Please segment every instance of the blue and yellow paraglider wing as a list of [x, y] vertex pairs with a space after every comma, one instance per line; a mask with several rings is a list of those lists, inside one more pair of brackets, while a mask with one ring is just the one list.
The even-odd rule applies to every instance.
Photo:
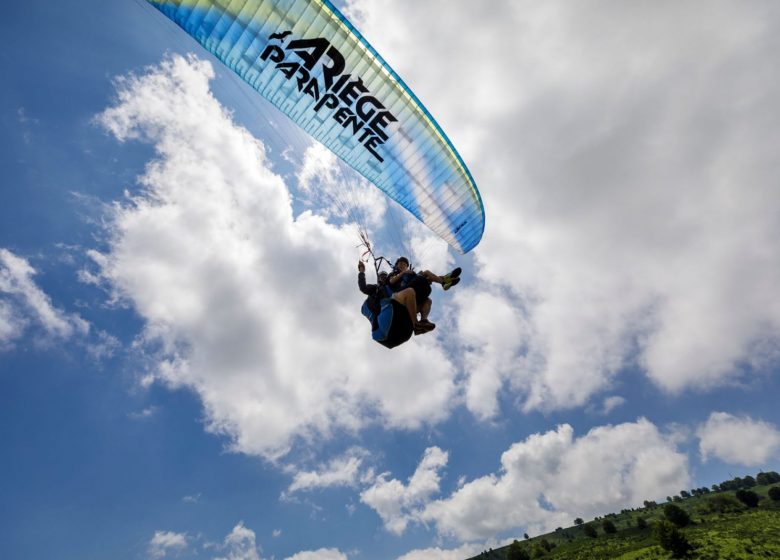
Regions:
[[404, 207], [457, 250], [464, 253], [476, 246], [484, 231], [484, 208], [473, 178], [452, 144], [433, 118], [405, 84], [338, 10], [328, 0], [147, 0], [187, 32], [298, 125]]

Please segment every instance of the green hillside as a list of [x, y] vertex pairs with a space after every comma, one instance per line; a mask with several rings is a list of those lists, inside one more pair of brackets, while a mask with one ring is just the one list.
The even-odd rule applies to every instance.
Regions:
[[681, 558], [706, 560], [780, 559], [780, 475], [773, 472], [733, 479], [712, 487], [684, 491], [662, 504], [645, 502], [646, 507], [609, 515], [540, 536], [515, 542], [509, 546], [484, 552], [468, 560], [597, 560], [601, 559], [646, 560]]

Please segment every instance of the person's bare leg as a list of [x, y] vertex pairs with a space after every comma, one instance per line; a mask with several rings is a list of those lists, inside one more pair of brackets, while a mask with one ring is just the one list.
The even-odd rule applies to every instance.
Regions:
[[421, 317], [414, 330], [415, 334], [418, 335], [427, 333], [435, 329], [436, 325], [428, 320], [427, 318], [431, 308], [432, 303], [429, 297], [419, 308]]
[[429, 297], [419, 308], [420, 315], [421, 317], [421, 321], [425, 322], [428, 321], [428, 316], [431, 310], [432, 302]]
[[442, 284], [446, 281], [444, 278], [435, 274], [428, 270], [424, 270], [419, 274], [425, 278], [430, 282], [435, 283]]
[[392, 297], [397, 301], [406, 307], [411, 319], [413, 327], [417, 327], [417, 309], [415, 291], [411, 288], [407, 288], [399, 292], [394, 293]]

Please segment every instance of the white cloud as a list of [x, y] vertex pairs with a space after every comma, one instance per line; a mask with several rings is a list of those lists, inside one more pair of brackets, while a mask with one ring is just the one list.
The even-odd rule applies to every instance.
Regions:
[[348, 560], [348, 556], [337, 549], [329, 548], [323, 548], [313, 551], [301, 551], [285, 560]]
[[76, 335], [86, 335], [89, 331], [89, 324], [76, 314], [69, 314], [54, 307], [50, 298], [33, 280], [36, 271], [27, 260], [4, 248], [0, 248], [0, 349], [8, 348], [32, 325], [41, 327], [47, 336], [59, 339], [66, 339]]
[[467, 349], [464, 353], [463, 367], [468, 375], [466, 383], [466, 404], [469, 410], [481, 419], [491, 418], [498, 413], [497, 397], [505, 381], [512, 380], [517, 384], [522, 378], [523, 360], [522, 347], [518, 347], [518, 342], [528, 338], [528, 325], [521, 310], [502, 294], [484, 287], [464, 289], [456, 293], [454, 303], [460, 310], [457, 322], [457, 333]]
[[439, 471], [447, 464], [448, 454], [437, 447], [431, 447], [426, 450], [420, 463], [406, 485], [397, 479], [388, 479], [389, 473], [383, 473], [377, 477], [372, 486], [363, 491], [360, 496], [362, 502], [375, 510], [380, 516], [387, 530], [399, 535], [404, 532], [409, 522], [417, 519], [423, 507], [433, 495], [439, 492], [440, 486], [440, 478]]
[[746, 416], [740, 417], [723, 412], [713, 412], [707, 421], [698, 428], [697, 435], [700, 439], [699, 448], [704, 462], [713, 456], [728, 464], [741, 465], [751, 467], [767, 464], [771, 459], [775, 458], [780, 450], [780, 431], [773, 425], [765, 421], [755, 420]]
[[26, 321], [21, 317], [19, 317], [13, 307], [7, 302], [0, 300], [0, 350], [10, 347], [12, 342], [21, 336], [26, 326]]
[[254, 531], [245, 527], [243, 522], [239, 522], [225, 538], [222, 547], [222, 551], [226, 554], [213, 560], [260, 560], [260, 555], [256, 543], [256, 536]]
[[440, 238], [434, 234], [421, 222], [411, 219], [406, 225], [404, 236], [408, 240], [405, 245], [404, 250], [408, 255], [415, 270], [419, 271], [428, 270], [442, 276], [454, 268], [454, 260], [447, 244]]
[[364, 459], [360, 456], [366, 453], [359, 450], [353, 450], [353, 452], [344, 456], [333, 459], [326, 465], [322, 466], [321, 470], [295, 472], [292, 482], [287, 489], [287, 493], [337, 486], [352, 486], [357, 483], [361, 475], [360, 470]]
[[[464, 328], [459, 346], [467, 347], [464, 362], [497, 364], [498, 371], [470, 367], [469, 406], [479, 418], [496, 414], [495, 394], [506, 381], [523, 397], [525, 409], [579, 406], [607, 387], [627, 362], [637, 363], [658, 386], [670, 391], [718, 386], [745, 375], [745, 362], [757, 371], [776, 371], [780, 341], [780, 298], [774, 297], [780, 281], [780, 225], [775, 166], [777, 158], [780, 81], [774, 71], [778, 13], [726, 2], [712, 3], [705, 12], [695, 4], [630, 3], [603, 12], [578, 4], [495, 1], [475, 20], [470, 2], [450, 2], [444, 11], [437, 4], [400, 0], [389, 10], [378, 0], [351, 0], [346, 10], [361, 30], [434, 113], [469, 165], [485, 200], [487, 223], [484, 240], [474, 253], [481, 282], [474, 289], [495, 295], [498, 283], [516, 296], [478, 311], [468, 299], [461, 298], [461, 325], [490, 323], [493, 312], [512, 316], [514, 335], [502, 335], [499, 343]], [[512, 353], [524, 356], [513, 367], [501, 366]], [[452, 29], [464, 30], [453, 41]]]
[[488, 549], [485, 545], [468, 543], [452, 549], [443, 549], [439, 547], [434, 547], [410, 551], [397, 558], [397, 560], [461, 560], [475, 556]]
[[178, 533], [167, 531], [156, 531], [149, 543], [148, 548], [149, 554], [151, 558], [158, 559], [164, 558], [170, 554], [175, 555], [187, 549], [188, 545], [188, 536], [184, 533]]
[[141, 410], [128, 413], [128, 417], [134, 420], [145, 420], [150, 418], [154, 416], [157, 412], [157, 407], [153, 406], [149, 406]]
[[512, 446], [501, 456], [501, 471], [467, 482], [448, 497], [429, 502], [418, 516], [423, 521], [435, 524], [440, 534], [452, 536], [462, 541], [495, 537], [507, 530], [524, 530], [531, 533], [546, 532], [558, 526], [567, 526], [576, 517], [588, 518], [641, 504], [643, 500], [656, 498], [689, 486], [687, 458], [648, 421], [640, 418], [637, 422], [595, 428], [576, 440], [571, 427], [564, 425], [543, 434], [535, 434]]
[[303, 202], [312, 212], [326, 217], [352, 221], [372, 230], [381, 224], [387, 208], [387, 197], [378, 189], [355, 173], [332, 152], [317, 142], [304, 151], [303, 162], [297, 174], [298, 193]]
[[603, 402], [603, 414], [607, 415], [616, 408], [617, 408], [625, 404], [626, 400], [625, 398], [617, 395], [613, 395], [605, 398]]
[[196, 493], [198, 494], [191, 495], [187, 495], [182, 498], [182, 501], [186, 503], [197, 503], [199, 502], [201, 497], [201, 493]]
[[413, 428], [445, 419], [456, 402], [455, 369], [434, 337], [417, 340], [393, 351], [391, 362], [387, 350], [369, 340], [370, 325], [358, 312], [363, 299], [357, 290], [355, 237], [352, 228], [332, 225], [309, 211], [293, 217], [289, 192], [281, 178], [270, 171], [263, 145], [234, 123], [208, 90], [213, 67], [195, 58], [171, 57], [142, 75], [119, 79], [117, 103], [99, 116], [98, 121], [119, 140], [138, 139], [154, 144], [157, 154], [140, 180], [144, 188], [114, 208], [109, 252], [91, 255], [101, 271], [101, 279], [114, 289], [116, 296], [133, 305], [146, 324], [141, 346], [156, 360], [155, 378], [173, 387], [189, 387], [201, 397], [210, 431], [230, 436], [233, 450], [277, 458], [300, 438], [327, 437], [339, 430], [355, 431], [377, 420], [390, 428]]

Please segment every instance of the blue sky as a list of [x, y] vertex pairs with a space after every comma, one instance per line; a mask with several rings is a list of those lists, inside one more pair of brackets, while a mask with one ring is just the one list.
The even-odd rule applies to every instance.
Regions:
[[[772, 3], [714, 4], [705, 15], [692, 6], [600, 3], [600, 8], [498, 2], [476, 14], [473, 4], [355, 1], [339, 4], [438, 119], [469, 166], [486, 202], [487, 226], [482, 244], [466, 257], [456, 256], [294, 130], [191, 40], [142, 1], [31, 2], [9, 4], [3, 22], [0, 226], [0, 556], [12, 558], [215, 558], [320, 560], [464, 558], [511, 539], [740, 475], [779, 467], [780, 337], [777, 162], [777, 7]], [[360, 194], [370, 219], [394, 225], [374, 242], [398, 252], [397, 239], [410, 240], [426, 269], [464, 268], [464, 282], [449, 293], [434, 292], [435, 331], [389, 353], [371, 342], [355, 284], [355, 231], [341, 227], [328, 193], [348, 183]]]

